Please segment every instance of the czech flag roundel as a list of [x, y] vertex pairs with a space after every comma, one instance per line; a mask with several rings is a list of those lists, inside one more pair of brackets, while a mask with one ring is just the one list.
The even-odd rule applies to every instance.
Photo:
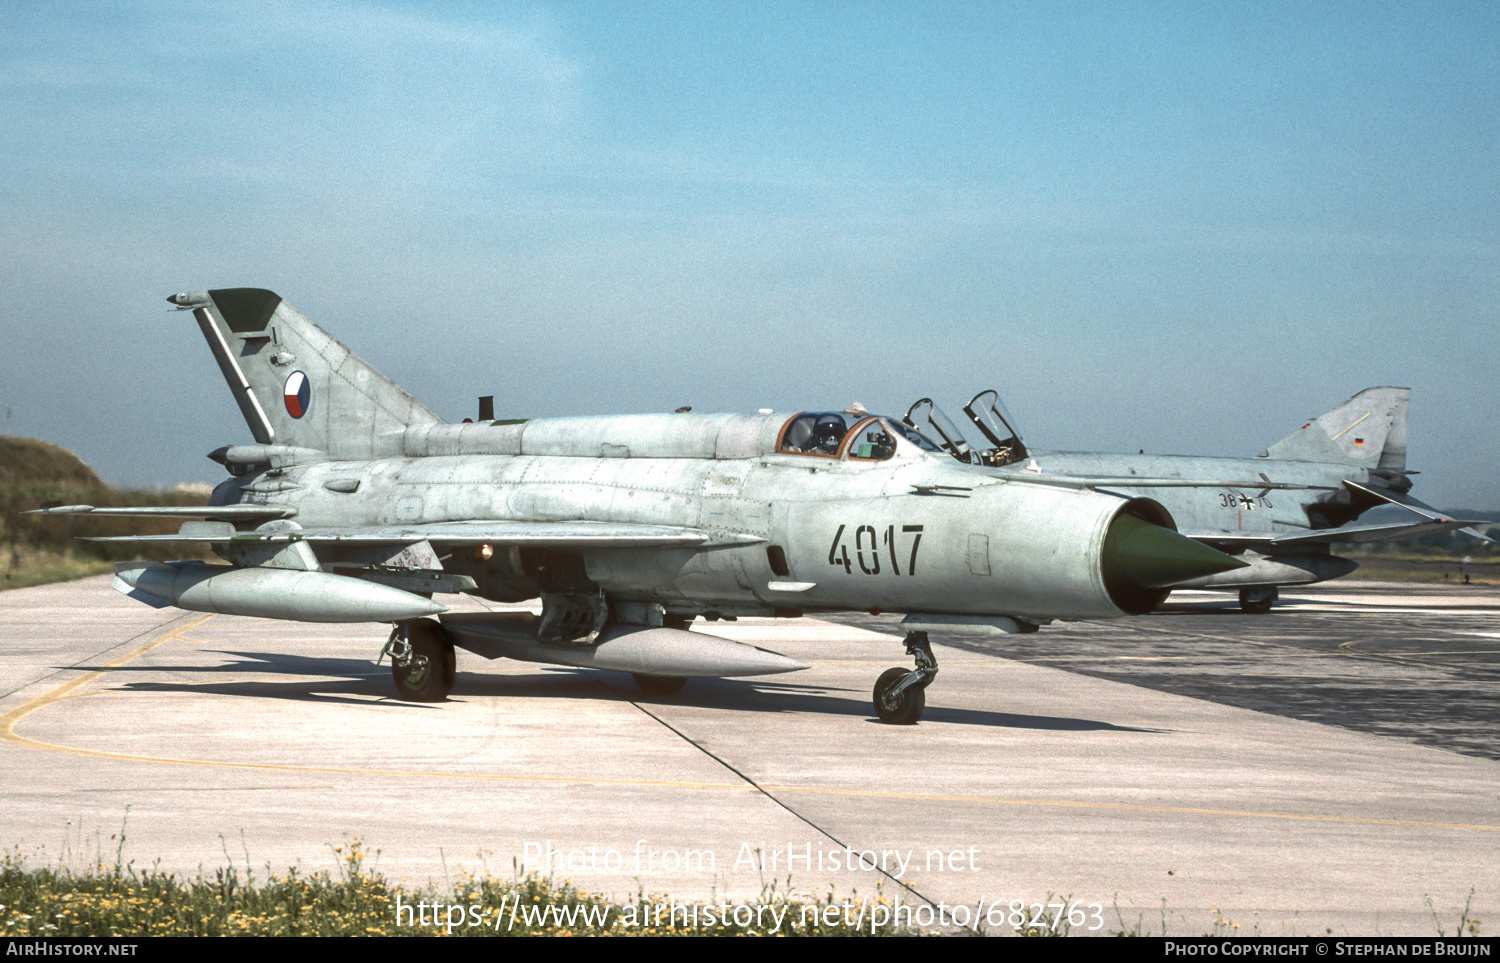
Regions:
[[284, 384], [284, 403], [289, 414], [294, 418], [301, 418], [307, 411], [310, 405], [311, 395], [311, 385], [305, 374], [300, 371], [296, 371], [289, 375]]

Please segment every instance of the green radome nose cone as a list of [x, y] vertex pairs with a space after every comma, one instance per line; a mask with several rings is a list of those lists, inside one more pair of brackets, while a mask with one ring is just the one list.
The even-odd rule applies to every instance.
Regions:
[[1106, 537], [1103, 551], [1102, 568], [1107, 582], [1128, 584], [1140, 588], [1163, 588], [1188, 580], [1246, 567], [1247, 563], [1218, 551], [1168, 529], [1129, 515], [1120, 515], [1112, 523]]

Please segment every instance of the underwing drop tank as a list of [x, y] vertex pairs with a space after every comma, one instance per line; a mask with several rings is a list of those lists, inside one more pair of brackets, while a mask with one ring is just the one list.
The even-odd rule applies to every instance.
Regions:
[[361, 579], [321, 572], [266, 568], [243, 568], [192, 562], [134, 562], [116, 564], [115, 590], [157, 607], [171, 605], [192, 611], [322, 623], [390, 622], [442, 613], [447, 608], [416, 594]]

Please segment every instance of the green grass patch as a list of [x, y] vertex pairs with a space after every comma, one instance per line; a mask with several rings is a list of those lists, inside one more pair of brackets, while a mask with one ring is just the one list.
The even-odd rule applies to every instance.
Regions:
[[29, 546], [9, 546], [5, 558], [0, 559], [0, 590], [63, 582], [113, 572], [111, 563], [101, 559], [31, 549]]
[[894, 901], [884, 897], [838, 899], [791, 895], [772, 884], [755, 900], [703, 900], [679, 902], [668, 896], [639, 893], [632, 901], [616, 902], [554, 878], [469, 876], [443, 891], [394, 885], [366, 865], [366, 855], [358, 840], [333, 849], [339, 861], [338, 872], [268, 874], [261, 880], [232, 868], [187, 879], [168, 873], [97, 864], [87, 873], [61, 868], [29, 868], [18, 855], [0, 859], [0, 935], [11, 937], [241, 936], [874, 936], [919, 935], [917, 927], [895, 925]]

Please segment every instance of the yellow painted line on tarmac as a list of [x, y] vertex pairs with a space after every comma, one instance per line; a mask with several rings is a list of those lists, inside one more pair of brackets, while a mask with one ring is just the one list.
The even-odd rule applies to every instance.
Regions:
[[1355, 649], [1348, 649], [1352, 652], [1369, 655], [1406, 656], [1415, 657], [1469, 655], [1491, 655], [1500, 654], [1500, 650], [1489, 649], [1467, 650], [1440, 650], [1436, 651], [1416, 650], [1407, 650], [1383, 652], [1372, 652]]
[[[1070, 656], [1025, 658], [1018, 658], [1010, 656], [1000, 656], [1009, 661], [1028, 663], [1074, 663], [1139, 662], [1196, 661], [1206, 662], [1211, 659], [1221, 661], [1247, 661], [1258, 658], [1252, 655], [1195, 655], [1169, 656]], [[1285, 653], [1286, 657], [1307, 657], [1328, 656], [1330, 652], [1313, 650]]]
[[1476, 824], [1458, 824], [1410, 820], [1399, 820], [1323, 815], [1185, 807], [1156, 806], [1137, 804], [1021, 799], [990, 797], [932, 795], [784, 786], [764, 786], [765, 791], [944, 802], [983, 803], [996, 805], [1067, 808], [1227, 816], [1240, 818], [1435, 828], [1477, 831], [1500, 832], [1500, 826]]
[[1426, 828], [1500, 833], [1500, 826], [1326, 815], [1099, 802], [869, 791], [853, 789], [662, 780], [618, 779], [570, 776], [519, 775], [314, 766], [220, 761], [137, 755], [53, 744], [20, 736], [13, 731], [16, 724], [36, 711], [73, 697], [78, 689], [122, 665], [208, 621], [209, 614], [157, 638], [108, 663], [104, 668], [85, 674], [0, 716], [0, 740], [30, 748], [111, 760], [222, 769], [440, 779], [488, 782], [561, 784], [587, 786], [623, 786], [775, 793], [1042, 808], [1058, 808], [1216, 816], [1232, 818]]
[[[887, 664], [900, 660], [901, 656], [892, 656], [888, 658], [851, 658], [847, 659], [833, 658], [816, 658], [808, 657], [804, 660], [813, 665], [874, 665]], [[941, 667], [947, 667], [961, 665], [987, 665], [993, 663], [994, 659], [990, 657], [967, 659], [946, 655], [941, 663]], [[1008, 658], [1007, 661], [1022, 661]]]
[[0, 717], [0, 740], [41, 749], [52, 749], [63, 748], [21, 737], [14, 732], [14, 727], [21, 719], [47, 706], [67, 699], [76, 690], [106, 674], [109, 670], [121, 666], [201, 625], [212, 618], [212, 614], [207, 614], [160, 636], [120, 656], [107, 664], [101, 669], [86, 673], [41, 696], [14, 709]]
[[1403, 654], [1427, 656], [1474, 655], [1491, 655], [1500, 654], [1500, 649], [1470, 649], [1468, 650], [1443, 650], [1433, 651], [1417, 650], [1399, 653]]
[[1285, 611], [1296, 613], [1336, 613], [1342, 616], [1375, 616], [1396, 614], [1411, 615], [1439, 614], [1459, 616], [1492, 617], [1496, 609], [1494, 605], [1444, 608], [1394, 607], [1347, 607], [1339, 605], [1313, 606], [1300, 606], [1292, 605], [1283, 607]]
[[1358, 654], [1399, 657], [1406, 656], [1468, 655], [1487, 655], [1500, 653], [1500, 649], [1494, 648], [1477, 648], [1462, 650], [1430, 651], [1422, 649], [1399, 650], [1379, 652], [1356, 649], [1355, 645], [1366, 640], [1352, 640], [1341, 644], [1338, 648]]

